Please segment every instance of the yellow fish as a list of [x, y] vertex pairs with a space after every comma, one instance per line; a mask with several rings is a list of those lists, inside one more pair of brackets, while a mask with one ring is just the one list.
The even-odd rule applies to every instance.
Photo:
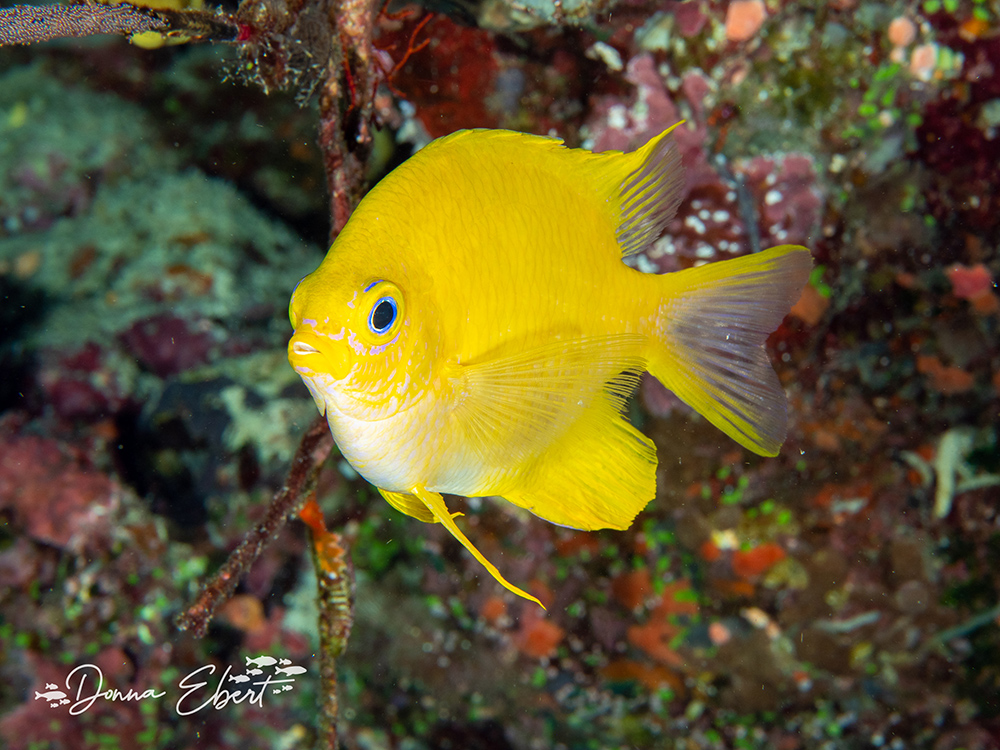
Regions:
[[791, 245], [671, 274], [648, 275], [626, 266], [621, 259], [649, 248], [675, 213], [682, 194], [682, 168], [669, 129], [632, 154], [564, 148], [561, 140], [498, 130], [467, 130], [433, 141], [377, 184], [361, 202], [318, 269], [300, 282], [291, 299], [289, 361], [305, 382], [346, 460], [398, 510], [426, 522], [441, 522], [504, 587], [532, 601], [539, 601], [505, 580], [458, 528], [441, 495], [499, 496], [551, 522], [578, 529], [625, 529], [655, 495], [655, 445], [624, 418], [621, 411], [645, 370], [738, 443], [762, 455], [776, 456], [786, 433], [786, 399], [763, 345], [799, 296], [813, 265], [807, 249]]

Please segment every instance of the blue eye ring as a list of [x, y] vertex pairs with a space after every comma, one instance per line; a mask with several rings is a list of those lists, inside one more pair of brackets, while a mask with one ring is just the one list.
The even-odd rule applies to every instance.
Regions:
[[398, 306], [396, 300], [389, 296], [384, 296], [379, 298], [372, 308], [368, 318], [368, 326], [370, 331], [377, 335], [382, 335], [391, 329], [397, 318], [398, 312]]

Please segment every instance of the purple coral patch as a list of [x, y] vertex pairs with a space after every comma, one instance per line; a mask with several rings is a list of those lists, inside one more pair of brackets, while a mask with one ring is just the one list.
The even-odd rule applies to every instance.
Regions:
[[160, 377], [165, 377], [179, 373], [207, 362], [214, 345], [214, 338], [207, 332], [192, 330], [186, 322], [174, 316], [160, 315], [138, 321], [120, 335], [122, 342], [144, 367]]

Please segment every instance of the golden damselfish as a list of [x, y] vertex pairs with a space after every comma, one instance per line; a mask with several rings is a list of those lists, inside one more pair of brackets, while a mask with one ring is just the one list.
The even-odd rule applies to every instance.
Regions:
[[306, 384], [346, 460], [398, 510], [426, 522], [440, 522], [511, 592], [538, 601], [503, 578], [458, 528], [441, 495], [499, 496], [552, 522], [578, 529], [625, 529], [655, 495], [655, 445], [624, 418], [622, 411], [642, 372], [647, 371], [735, 441], [759, 454], [776, 456], [786, 433], [786, 400], [763, 344], [797, 299], [813, 265], [806, 248], [787, 246], [666, 275], [642, 274], [622, 260], [651, 246], [676, 211], [684, 182], [677, 150], [667, 130], [634, 153], [596, 153], [564, 147], [560, 140], [498, 130], [468, 130], [434, 141], [377, 184], [359, 205], [318, 269], [300, 282], [291, 300], [289, 360]]

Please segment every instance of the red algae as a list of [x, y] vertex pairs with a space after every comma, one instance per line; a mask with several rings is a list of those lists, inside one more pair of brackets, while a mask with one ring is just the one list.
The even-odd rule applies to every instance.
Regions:
[[[487, 106], [488, 95], [494, 91], [499, 68], [495, 58], [495, 46], [491, 32], [464, 27], [443, 16], [436, 16], [420, 31], [428, 44], [410, 56], [389, 82], [418, 106], [418, 118], [432, 137], [442, 136], [462, 128], [496, 126], [499, 115]], [[401, 58], [417, 20], [413, 20], [396, 32], [384, 34], [378, 43], [388, 49], [398, 50], [395, 55]]]
[[174, 316], [164, 314], [138, 321], [120, 335], [122, 342], [146, 368], [161, 377], [174, 375], [207, 362], [215, 343], [210, 333], [193, 330], [187, 322]]
[[612, 593], [626, 608], [633, 609], [641, 605], [652, 595], [653, 591], [650, 573], [646, 567], [621, 574], [612, 580]]
[[947, 366], [935, 355], [921, 355], [916, 358], [917, 372], [929, 376], [931, 387], [935, 390], [947, 395], [966, 392], [973, 387], [975, 380], [973, 375], [956, 366]]
[[116, 500], [118, 489], [113, 480], [72, 455], [71, 451], [53, 440], [30, 436], [4, 436], [0, 442], [0, 507], [14, 513], [14, 524], [23, 528], [26, 534], [35, 540], [80, 551], [98, 544], [107, 534], [105, 516]]
[[954, 264], [947, 269], [946, 273], [952, 284], [954, 294], [961, 299], [972, 300], [986, 293], [990, 293], [996, 287], [988, 267], [981, 263], [973, 266], [966, 266], [959, 264]]

